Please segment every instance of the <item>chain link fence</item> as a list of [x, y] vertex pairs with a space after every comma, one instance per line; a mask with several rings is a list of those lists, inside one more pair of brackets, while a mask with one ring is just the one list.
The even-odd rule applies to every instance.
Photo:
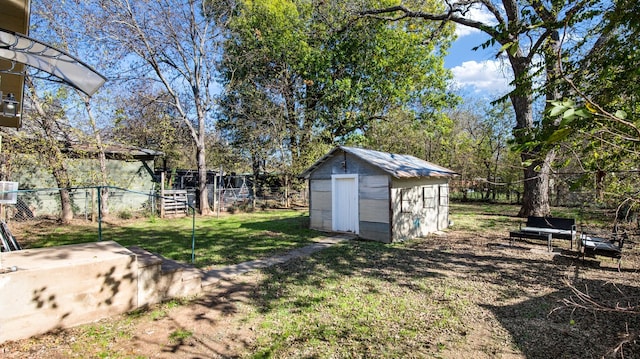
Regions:
[[226, 188], [218, 190], [213, 197], [215, 198], [213, 208], [225, 211], [246, 210], [256, 208], [271, 208], [307, 207], [309, 196], [307, 188], [297, 189], [291, 189], [283, 187], [262, 187], [254, 197], [251, 189], [244, 187], [238, 188]]
[[[59, 223], [64, 217], [66, 221], [72, 221], [74, 225], [86, 224], [87, 231], [82, 234], [82, 240], [87, 241], [118, 240], [118, 226], [133, 220], [154, 220], [161, 213], [160, 206], [166, 202], [176, 203], [182, 201], [180, 213], [173, 212], [173, 216], [192, 216], [192, 226], [191, 233], [184, 233], [184, 237], [190, 239], [191, 245], [191, 261], [194, 261], [195, 243], [195, 211], [193, 206], [187, 198], [179, 199], [173, 197], [161, 196], [156, 190], [140, 191], [108, 186], [98, 186], [66, 189], [55, 188], [41, 189], [28, 189], [8, 191], [0, 191], [0, 218], [13, 233], [28, 233], [47, 223]], [[20, 240], [29, 242], [29, 238], [21, 238]], [[63, 202], [69, 203], [64, 210]], [[3, 251], [11, 249], [3, 247]], [[103, 226], [107, 222], [109, 226]]]
[[[10, 231], [18, 234], [18, 241], [29, 241], [28, 234], [31, 229], [45, 226], [56, 227], [62, 232], [61, 220], [72, 221], [74, 225], [86, 225], [87, 229], [80, 240], [87, 242], [111, 240], [119, 241], [117, 227], [130, 221], [153, 220], [159, 217], [192, 217], [192, 233], [178, 233], [181, 243], [191, 242], [191, 260], [194, 261], [195, 243], [195, 208], [197, 208], [197, 194], [194, 189], [178, 190], [167, 190], [162, 197], [157, 189], [136, 190], [107, 186], [86, 187], [65, 189], [55, 188], [23, 189], [17, 190], [17, 186], [0, 187], [0, 219]], [[256, 197], [245, 187], [238, 188], [224, 188], [210, 194], [210, 198], [212, 210], [229, 212], [248, 211], [256, 209], [292, 207], [308, 206], [308, 192], [306, 188], [295, 190], [279, 187], [270, 187], [260, 188]], [[68, 203], [65, 214], [63, 208], [62, 202]], [[65, 191], [69, 196], [64, 196]]]

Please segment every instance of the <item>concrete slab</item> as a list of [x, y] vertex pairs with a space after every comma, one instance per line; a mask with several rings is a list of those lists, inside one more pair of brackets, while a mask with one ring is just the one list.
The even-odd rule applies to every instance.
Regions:
[[24, 338], [56, 329], [68, 327], [93, 321], [131, 310], [137, 307], [137, 262], [135, 254], [113, 241], [101, 242], [0, 253], [0, 267], [10, 270], [0, 274], [0, 342]]
[[355, 238], [348, 234], [322, 238], [316, 243], [273, 257], [238, 264], [206, 272], [187, 264], [177, 263], [137, 247], [125, 248], [115, 242], [110, 241], [0, 253], [0, 342], [20, 339], [58, 329], [66, 328], [90, 322], [176, 297], [186, 297], [200, 294], [213, 286], [240, 274], [278, 264], [325, 249], [335, 244]]

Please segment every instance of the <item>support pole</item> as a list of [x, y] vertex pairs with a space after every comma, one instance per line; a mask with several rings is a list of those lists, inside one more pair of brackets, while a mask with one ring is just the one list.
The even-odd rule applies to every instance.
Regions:
[[98, 209], [98, 229], [99, 241], [102, 241], [102, 211], [101, 200], [102, 196], [101, 194], [102, 190], [102, 186], [98, 186], [97, 189]]

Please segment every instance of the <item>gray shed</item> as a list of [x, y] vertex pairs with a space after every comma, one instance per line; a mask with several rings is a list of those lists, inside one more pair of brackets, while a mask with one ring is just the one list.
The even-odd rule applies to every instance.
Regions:
[[451, 170], [408, 155], [390, 153], [351, 147], [339, 146], [329, 152], [300, 175], [309, 181], [310, 228], [330, 232], [352, 232], [361, 238], [389, 243], [423, 236], [448, 227], [449, 197], [448, 179], [459, 174]]

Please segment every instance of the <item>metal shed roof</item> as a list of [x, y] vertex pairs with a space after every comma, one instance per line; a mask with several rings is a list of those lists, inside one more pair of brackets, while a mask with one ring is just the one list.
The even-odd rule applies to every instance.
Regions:
[[357, 157], [364, 161], [398, 179], [403, 178], [440, 177], [452, 177], [460, 175], [452, 170], [434, 164], [410, 155], [390, 153], [353, 147], [342, 146], [338, 146], [328, 153], [302, 173], [299, 177], [308, 178], [313, 171], [330, 158], [338, 151], [342, 150], [347, 153]]

